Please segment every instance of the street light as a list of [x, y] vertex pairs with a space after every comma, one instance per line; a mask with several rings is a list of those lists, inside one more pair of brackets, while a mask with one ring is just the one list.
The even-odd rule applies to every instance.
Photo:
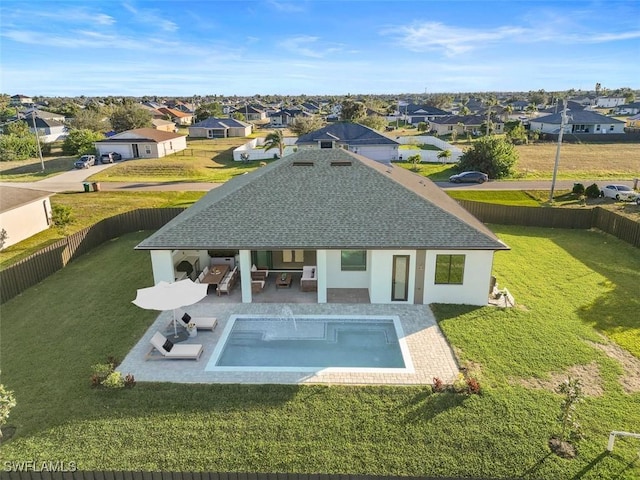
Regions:
[[567, 113], [566, 101], [567, 100], [563, 99], [563, 110], [561, 114], [561, 122], [559, 135], [558, 140], [554, 167], [551, 187], [549, 201], [551, 203], [553, 203], [553, 198], [560, 156], [560, 151], [564, 132], [564, 128], [567, 123], [567, 118], [566, 111]]

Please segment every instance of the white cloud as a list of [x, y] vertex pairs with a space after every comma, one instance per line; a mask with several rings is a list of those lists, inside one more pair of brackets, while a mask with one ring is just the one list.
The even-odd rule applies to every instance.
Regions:
[[178, 25], [172, 21], [164, 18], [157, 14], [155, 10], [147, 9], [140, 9], [129, 3], [124, 2], [122, 6], [136, 17], [136, 20], [150, 26], [155, 26], [166, 32], [174, 32], [179, 29]]
[[285, 2], [273, 0], [269, 0], [267, 3], [273, 7], [277, 10], [281, 12], [292, 13], [296, 13], [305, 11], [304, 6], [299, 3]]
[[283, 41], [279, 42], [278, 46], [294, 54], [317, 59], [326, 57], [344, 51], [344, 45], [335, 43], [327, 44], [322, 44], [320, 38], [316, 36], [304, 35], [299, 35], [284, 39]]

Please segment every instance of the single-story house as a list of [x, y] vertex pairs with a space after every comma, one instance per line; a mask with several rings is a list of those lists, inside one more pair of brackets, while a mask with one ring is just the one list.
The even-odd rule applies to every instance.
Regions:
[[51, 112], [40, 109], [35, 107], [33, 108], [29, 108], [19, 113], [19, 117], [24, 118], [31, 118], [31, 116], [35, 114], [36, 117], [41, 118], [47, 120], [55, 120], [59, 122], [65, 122], [66, 118], [64, 115]]
[[[36, 128], [40, 140], [44, 143], [51, 143], [64, 138], [67, 136], [67, 128], [61, 121], [45, 119], [38, 117], [29, 117], [22, 120], [24, 122], [28, 125], [29, 129], [32, 133], [36, 133]], [[35, 123], [35, 129], [34, 126], [34, 121]]]
[[0, 250], [20, 242], [50, 227], [52, 223], [52, 210], [50, 200], [53, 193], [45, 191], [14, 187], [0, 186]]
[[269, 115], [271, 127], [285, 127], [289, 125], [297, 117], [309, 117], [313, 115], [305, 110], [299, 109], [282, 109]]
[[640, 128], [640, 113], [635, 115], [627, 118], [627, 122], [626, 123], [629, 128], [638, 129]]
[[179, 110], [164, 107], [160, 107], [158, 111], [170, 117], [171, 121], [172, 121], [179, 125], [192, 125], [194, 116], [192, 113], [186, 113]]
[[253, 125], [231, 118], [220, 118], [211, 117], [196, 123], [189, 127], [189, 136], [196, 138], [217, 138], [240, 137], [246, 137], [252, 133]]
[[[216, 188], [139, 244], [136, 249], [149, 251], [155, 283], [176, 281], [182, 261], [188, 261], [197, 271], [213, 264], [221, 251], [239, 270], [242, 303], [251, 303], [258, 291], [253, 292], [252, 271], [257, 269], [272, 272], [269, 282], [281, 272], [301, 272], [310, 281], [318, 303], [327, 303], [330, 289], [366, 289], [369, 302], [377, 304], [417, 304], [446, 303], [486, 305], [488, 301], [494, 252], [509, 249], [489, 229], [429, 180], [406, 169], [374, 161], [341, 149], [303, 150], [233, 179]], [[302, 281], [294, 287], [305, 291]]]
[[[459, 134], [464, 134], [468, 132], [475, 135], [479, 135], [482, 131], [482, 125], [486, 123], [487, 117], [483, 115], [448, 115], [450, 116], [438, 117], [430, 121], [430, 126], [432, 131], [439, 135], [451, 134], [454, 130]], [[503, 133], [504, 129], [504, 125], [503, 121], [496, 117], [490, 117], [493, 124], [493, 133]]]
[[[436, 118], [451, 115], [451, 113], [429, 105], [423, 105], [409, 104], [404, 108], [405, 114], [405, 120], [413, 125], [423, 122], [427, 123]], [[399, 110], [402, 112], [402, 108]]]
[[[568, 121], [564, 129], [564, 134], [604, 134], [608, 133], [613, 134], [623, 134], [624, 130], [625, 122], [611, 117], [606, 116], [590, 110], [579, 110], [567, 112]], [[530, 129], [533, 131], [539, 131], [543, 133], [558, 134], [562, 121], [562, 112], [540, 117], [530, 120]]]
[[335, 149], [339, 148], [348, 150], [376, 161], [388, 162], [398, 159], [398, 151], [399, 143], [387, 137], [368, 127], [353, 122], [336, 122], [322, 128], [301, 136], [297, 139], [296, 144], [299, 148]]
[[104, 140], [99, 141], [94, 144], [99, 155], [110, 152], [116, 152], [122, 155], [122, 159], [141, 158], [160, 158], [186, 149], [186, 137], [176, 133], [157, 130], [153, 128], [140, 128], [118, 133]]
[[614, 110], [614, 115], [635, 115], [640, 113], [640, 102], [634, 102], [630, 103], [617, 106]]
[[268, 117], [265, 111], [250, 105], [239, 107], [235, 109], [230, 112], [231, 114], [236, 113], [242, 114], [246, 121], [259, 121], [264, 120]]
[[175, 123], [171, 121], [160, 118], [155, 118], [151, 121], [154, 129], [167, 132], [177, 132], [177, 127]]
[[599, 108], [613, 108], [623, 104], [627, 101], [624, 97], [604, 96], [606, 97], [598, 97], [596, 100], [596, 106]]

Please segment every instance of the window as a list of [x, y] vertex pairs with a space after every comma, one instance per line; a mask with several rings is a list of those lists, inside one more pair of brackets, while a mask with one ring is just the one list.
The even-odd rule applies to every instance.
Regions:
[[463, 284], [464, 274], [465, 255], [436, 255], [435, 284]]
[[151, 147], [147, 145], [145, 147], [145, 153], [148, 155], [152, 154], [151, 153]]
[[614, 125], [610, 125], [610, 129], [608, 130], [613, 131], [614, 131]]
[[173, 150], [172, 142], [170, 140], [169, 145], [169, 149], [172, 150]]
[[341, 253], [341, 271], [366, 271], [366, 250], [342, 250]]
[[321, 141], [320, 144], [320, 148], [323, 149], [329, 149], [333, 148], [333, 142], [331, 141]]

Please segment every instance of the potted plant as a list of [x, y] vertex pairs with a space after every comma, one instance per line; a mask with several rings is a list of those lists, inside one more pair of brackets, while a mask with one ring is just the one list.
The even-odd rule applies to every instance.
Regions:
[[196, 325], [194, 322], [190, 322], [186, 325], [186, 329], [190, 337], [195, 337], [197, 334], [197, 330]]

